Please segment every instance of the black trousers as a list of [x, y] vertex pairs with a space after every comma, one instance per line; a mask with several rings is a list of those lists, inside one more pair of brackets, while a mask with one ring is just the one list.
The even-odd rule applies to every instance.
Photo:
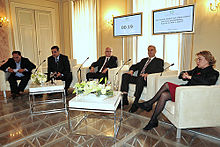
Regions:
[[129, 75], [131, 74], [124, 73], [122, 76], [121, 91], [124, 92], [128, 92], [129, 90], [129, 86], [130, 82], [132, 84], [136, 84], [135, 94], [134, 92], [135, 99], [134, 103], [138, 103], [138, 102], [143, 91], [144, 86], [147, 86], [147, 81], [143, 79], [145, 78], [140, 76], [139, 77], [133, 76]]
[[[14, 75], [16, 74], [11, 74], [8, 79], [8, 80], [10, 84], [11, 93], [16, 94], [20, 93], [18, 92], [23, 92], [28, 83], [29, 79], [30, 81], [30, 76], [32, 75], [26, 75], [22, 77], [18, 77]], [[18, 86], [17, 80], [21, 80]]]
[[[99, 81], [102, 77], [106, 78], [104, 77], [108, 78], [108, 73], [107, 72], [105, 73], [97, 72], [95, 73], [89, 72], [86, 74], [86, 78], [88, 82], [90, 79], [99, 79]], [[101, 83], [103, 84], [105, 81], [104, 79]]]
[[69, 90], [67, 89], [69, 88], [73, 78], [72, 75], [71, 71], [70, 73], [66, 73], [62, 75], [64, 76], [58, 77], [57, 76], [56, 80], [60, 80], [65, 81], [65, 90]]

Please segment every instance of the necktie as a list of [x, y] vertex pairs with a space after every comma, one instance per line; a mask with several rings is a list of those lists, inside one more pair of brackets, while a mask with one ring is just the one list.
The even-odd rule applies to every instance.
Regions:
[[105, 63], [103, 65], [101, 69], [101, 71], [102, 73], [105, 68], [106, 70], [107, 63], [109, 59], [110, 58], [107, 58]]
[[55, 62], [58, 63], [59, 61], [59, 59], [57, 58], [55, 58]]
[[57, 58], [55, 58], [56, 68], [58, 71], [58, 65], [59, 59]]
[[144, 69], [142, 69], [140, 74], [143, 74], [144, 73], [146, 68], [149, 64], [151, 60], [151, 58], [149, 58], [147, 62], [145, 64], [143, 68]]

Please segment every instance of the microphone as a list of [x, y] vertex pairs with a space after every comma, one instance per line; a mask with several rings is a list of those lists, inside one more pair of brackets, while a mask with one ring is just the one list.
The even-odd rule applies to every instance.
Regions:
[[[77, 71], [77, 76], [79, 84], [81, 81], [82, 83], [81, 72], [81, 68], [85, 62], [90, 58], [88, 56], [81, 65]], [[78, 73], [79, 71], [79, 75], [78, 77]]]
[[39, 65], [34, 72], [34, 74], [38, 71], [39, 67], [47, 60], [43, 60]]
[[80, 69], [81, 71], [81, 68], [85, 62], [90, 58], [88, 56], [81, 65], [77, 71], [77, 73]]
[[120, 68], [114, 76], [113, 87], [114, 90], [118, 91], [119, 85], [119, 81], [117, 77], [118, 74], [124, 66], [125, 64], [131, 61], [131, 59], [129, 59], [125, 62], [124, 62]]
[[117, 71], [116, 75], [118, 75], [119, 71], [122, 69], [125, 64], [131, 61], [131, 59], [130, 59], [125, 62], [123, 64], [119, 70]]
[[163, 72], [162, 71], [160, 75], [161, 77], [162, 75], [165, 70], [174, 65], [174, 63], [172, 63], [172, 64], [165, 68]]

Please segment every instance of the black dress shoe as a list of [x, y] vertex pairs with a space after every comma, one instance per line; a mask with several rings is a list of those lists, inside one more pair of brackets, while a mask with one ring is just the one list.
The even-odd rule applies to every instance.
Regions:
[[145, 130], [152, 130], [150, 129], [154, 128], [158, 126], [158, 120], [150, 120], [148, 124], [142, 129]]
[[125, 105], [129, 105], [129, 104], [128, 100], [123, 100], [123, 107]]
[[152, 110], [152, 105], [151, 105], [147, 103], [138, 103], [137, 106], [142, 109], [148, 112]]
[[12, 99], [15, 99], [17, 97], [15, 93], [12, 93], [11, 96]]
[[138, 108], [137, 104], [134, 103], [130, 109], [129, 112], [132, 113], [136, 112], [138, 109]]
[[11, 96], [12, 99], [17, 99], [15, 98], [22, 96], [18, 93], [12, 93]]

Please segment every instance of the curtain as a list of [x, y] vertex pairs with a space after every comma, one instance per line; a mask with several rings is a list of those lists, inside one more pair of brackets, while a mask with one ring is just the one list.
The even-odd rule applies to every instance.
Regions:
[[[193, 33], [191, 34], [183, 34], [182, 36], [182, 40], [180, 56], [179, 61], [180, 65], [179, 63], [179, 71], [188, 70], [194, 68], [190, 65], [192, 65], [193, 59], [196, 56], [192, 55], [193, 49], [193, 45], [194, 35]], [[182, 0], [184, 1], [184, 5], [194, 4], [196, 2], [193, 0]]]
[[96, 21], [96, 0], [78, 0], [73, 2], [72, 12], [73, 20], [72, 25], [73, 23], [72, 29], [73, 27], [73, 56], [76, 60], [77, 58], [77, 63], [81, 64], [88, 56], [89, 60], [84, 64], [84, 66], [88, 66], [93, 62], [97, 60], [97, 44]]

